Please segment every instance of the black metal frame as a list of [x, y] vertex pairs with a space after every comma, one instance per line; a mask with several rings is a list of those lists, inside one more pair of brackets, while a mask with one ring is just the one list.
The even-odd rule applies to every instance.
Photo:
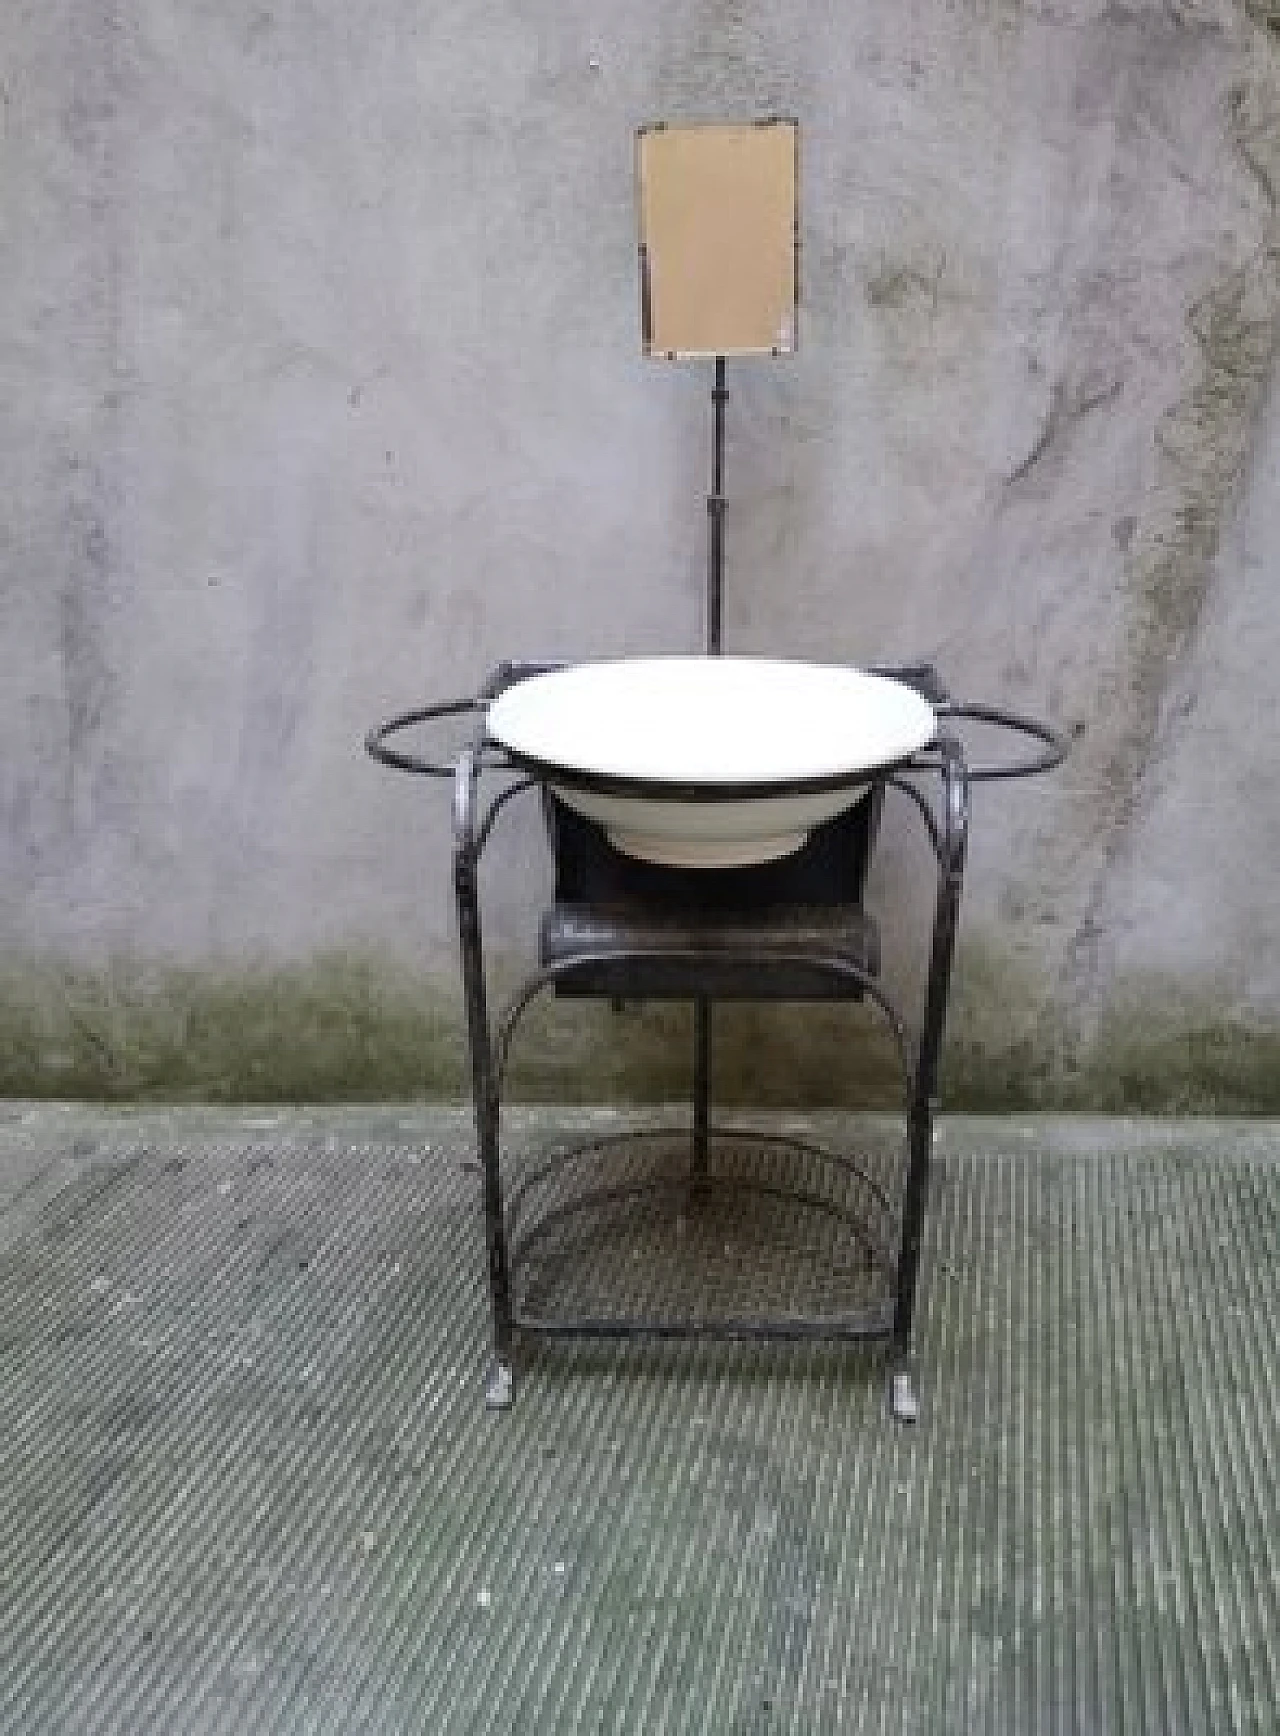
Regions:
[[[1046, 726], [996, 707], [963, 705], [938, 695], [937, 712], [945, 720], [972, 718], [1030, 736], [1040, 751], [1020, 763], [969, 768], [960, 739], [946, 728], [904, 767], [881, 771], [871, 787], [877, 801], [890, 789], [905, 796], [921, 818], [936, 862], [937, 877], [924, 1006], [915, 1040], [875, 974], [841, 957], [807, 949], [739, 960], [762, 998], [771, 998], [771, 973], [797, 967], [830, 980], [839, 993], [870, 1002], [889, 1027], [902, 1068], [907, 1124], [907, 1160], [893, 1277], [893, 1310], [854, 1318], [708, 1321], [543, 1319], [520, 1314], [513, 1303], [511, 1225], [503, 1191], [500, 1144], [500, 1109], [506, 1068], [520, 1018], [539, 994], [609, 964], [626, 971], [647, 961], [635, 946], [587, 947], [570, 958], [540, 965], [522, 984], [496, 1021], [491, 1016], [483, 947], [479, 867], [496, 822], [519, 793], [544, 787], [486, 738], [484, 718], [488, 703], [509, 684], [555, 666], [529, 663], [500, 665], [478, 696], [404, 712], [371, 732], [366, 744], [371, 755], [392, 768], [453, 778], [453, 865], [477, 1141], [481, 1168], [494, 1356], [486, 1397], [496, 1407], [512, 1401], [515, 1334], [694, 1337], [888, 1339], [893, 1351], [891, 1402], [895, 1416], [909, 1420], [917, 1410], [910, 1355], [939, 1070], [967, 847], [972, 783], [1044, 770], [1061, 760], [1063, 747]], [[705, 1174], [710, 1138], [709, 996], [695, 998], [707, 1010], [695, 1030], [691, 1181]], [[452, 762], [422, 758], [390, 745], [391, 739], [409, 728], [462, 716], [474, 719], [471, 739]], [[677, 972], [697, 971], [709, 965], [695, 925], [667, 936], [662, 960]], [[504, 784], [486, 805], [481, 796], [482, 778], [504, 774]], [[933, 673], [918, 666], [898, 673], [925, 685]], [[531, 1245], [527, 1232], [516, 1254]]]
[[[876, 669], [916, 687], [933, 706], [940, 726], [928, 749], [860, 778], [863, 831], [855, 832], [857, 904], [883, 801], [890, 790], [905, 796], [921, 819], [936, 862], [936, 887], [924, 1002], [915, 1037], [879, 981], [878, 951], [857, 955], [787, 924], [788, 912], [765, 901], [741, 940], [703, 917], [700, 899], [657, 910], [640, 900], [639, 916], [604, 923], [595, 937], [543, 958], [495, 1022], [491, 1018], [482, 931], [478, 865], [499, 818], [522, 791], [541, 790], [559, 879], [569, 845], [558, 833], [552, 781], [695, 800], [712, 799], [702, 787], [638, 785], [514, 758], [486, 736], [486, 708], [507, 686], [561, 665], [510, 661], [498, 666], [478, 695], [403, 712], [370, 732], [365, 745], [372, 758], [399, 770], [453, 779], [453, 867], [478, 1153], [481, 1170], [494, 1355], [485, 1398], [496, 1409], [513, 1402], [513, 1348], [518, 1332], [556, 1336], [881, 1339], [892, 1344], [891, 1409], [901, 1421], [918, 1415], [911, 1348], [940, 1062], [965, 865], [973, 783], [1036, 774], [1061, 763], [1066, 746], [1049, 726], [995, 706], [953, 702], [931, 664]], [[503, 1079], [516, 1030], [524, 1011], [545, 988], [612, 999], [691, 999], [695, 1010], [692, 1123], [687, 1183], [695, 1190], [706, 1185], [712, 1141], [728, 1132], [710, 1124], [711, 1017], [714, 998], [831, 998], [867, 1001], [885, 1021], [893, 1037], [902, 1073], [906, 1118], [906, 1163], [895, 1249], [873, 1242], [892, 1284], [891, 1305], [838, 1316], [677, 1320], [666, 1318], [545, 1318], [517, 1310], [513, 1298], [514, 1267], [555, 1219], [635, 1189], [595, 1189], [543, 1217], [514, 1241], [514, 1214], [527, 1199], [530, 1177], [508, 1207], [504, 1197], [499, 1141]], [[725, 362], [716, 358], [706, 604], [706, 651], [714, 656], [722, 649]], [[970, 767], [954, 724], [965, 719], [1018, 732], [1036, 745], [1023, 760]], [[447, 760], [429, 759], [389, 744], [409, 728], [470, 718], [471, 739]], [[507, 780], [485, 807], [480, 782], [487, 773]], [[769, 794], [791, 794], [815, 787], [812, 779], [769, 786]], [[848, 1157], [821, 1151], [823, 1160], [861, 1175]], [[834, 1211], [832, 1203], [792, 1192], [788, 1197]], [[592, 872], [579, 860], [575, 872], [591, 886]], [[695, 878], [721, 870], [691, 870]]]

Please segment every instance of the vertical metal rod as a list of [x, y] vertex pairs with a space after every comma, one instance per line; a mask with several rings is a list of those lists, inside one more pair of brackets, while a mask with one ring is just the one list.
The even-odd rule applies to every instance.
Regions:
[[712, 394], [713, 406], [713, 442], [712, 487], [707, 502], [709, 521], [706, 632], [706, 647], [708, 654], [716, 655], [722, 651], [722, 633], [725, 499], [723, 491], [724, 443], [724, 410], [727, 399], [725, 358], [721, 356], [715, 359], [715, 381]]
[[704, 1181], [707, 1175], [711, 1049], [711, 1003], [704, 997], [699, 997], [695, 1004], [695, 1038], [694, 1061], [692, 1178], [695, 1184]]
[[[722, 645], [725, 498], [723, 493], [725, 405], [727, 401], [725, 357], [716, 357], [713, 391], [713, 441], [711, 491], [708, 497], [708, 547], [706, 629], [706, 650], [709, 655], [721, 655]], [[707, 997], [697, 997], [695, 1004], [695, 1049], [694, 1056], [692, 1176], [695, 1184], [706, 1179], [708, 1155], [712, 1004]]]

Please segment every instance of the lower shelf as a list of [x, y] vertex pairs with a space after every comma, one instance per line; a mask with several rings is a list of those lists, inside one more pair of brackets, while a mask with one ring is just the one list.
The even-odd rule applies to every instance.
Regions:
[[901, 1157], [849, 1156], [800, 1140], [753, 1130], [711, 1129], [700, 1166], [689, 1130], [660, 1129], [588, 1141], [529, 1164], [512, 1195], [509, 1221], [515, 1326], [524, 1331], [558, 1335], [878, 1338], [892, 1331], [896, 1284]]

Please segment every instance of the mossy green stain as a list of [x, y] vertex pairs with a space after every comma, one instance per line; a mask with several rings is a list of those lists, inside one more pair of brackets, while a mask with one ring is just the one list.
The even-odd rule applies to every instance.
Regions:
[[0, 1090], [8, 1095], [82, 1097], [107, 1101], [331, 1101], [457, 1095], [462, 1087], [462, 1044], [458, 1018], [447, 997], [426, 992], [409, 974], [381, 960], [332, 953], [304, 964], [224, 970], [115, 963], [93, 970], [43, 962], [12, 965], [0, 975]]
[[[222, 970], [116, 964], [93, 971], [30, 961], [0, 970], [0, 1095], [122, 1102], [351, 1102], [461, 1099], [469, 1089], [461, 1000], [456, 981], [369, 955], [342, 953], [288, 966]], [[958, 960], [942, 1073], [942, 1104], [953, 1110], [1085, 1109], [1128, 1112], [1277, 1113], [1280, 1109], [1280, 1021], [1227, 1010], [1211, 994], [1157, 978], [1124, 984], [1085, 1034], [1046, 1004], [1034, 971], [998, 947], [968, 944]], [[714, 1026], [714, 1083], [717, 1102], [766, 1108], [894, 1108], [902, 1103], [901, 1073], [887, 1029], [865, 1006], [718, 1006]], [[688, 1007], [658, 1003], [614, 1013], [607, 1004], [543, 999], [531, 1012], [515, 1043], [507, 1090], [509, 1101], [630, 1103], [683, 1100], [691, 1084], [692, 1022]]]

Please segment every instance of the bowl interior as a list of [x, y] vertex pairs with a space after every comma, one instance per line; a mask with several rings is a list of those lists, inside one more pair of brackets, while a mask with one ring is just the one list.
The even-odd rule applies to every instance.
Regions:
[[905, 759], [932, 740], [936, 717], [925, 699], [903, 683], [852, 668], [757, 658], [692, 657], [635, 659], [583, 664], [516, 682], [488, 708], [488, 734], [521, 760], [571, 776], [656, 785], [703, 785], [727, 795], [736, 787], [801, 786], [856, 776]]

